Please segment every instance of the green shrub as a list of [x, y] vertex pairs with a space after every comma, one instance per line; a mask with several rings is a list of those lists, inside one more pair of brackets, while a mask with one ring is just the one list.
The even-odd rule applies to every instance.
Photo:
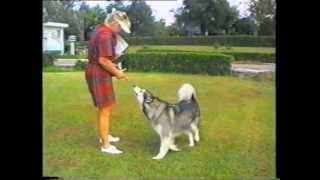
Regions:
[[88, 62], [84, 61], [82, 61], [78, 60], [75, 65], [74, 68], [74, 70], [84, 70]]
[[240, 35], [234, 35], [230, 36], [197, 36], [189, 37], [191, 36], [179, 37], [172, 36], [158, 37], [130, 37], [126, 38], [126, 39], [130, 45], [210, 45], [219, 44], [223, 46], [227, 45], [232, 46], [258, 47], [275, 47], [275, 37], [273, 36], [260, 36]]
[[75, 46], [78, 47], [83, 47], [84, 45], [84, 47], [88, 46], [88, 41], [77, 41], [76, 43], [75, 41]]
[[[256, 47], [275, 47], [275, 36], [263, 36], [241, 35], [230, 35], [228, 36], [179, 36], [181, 37], [173, 36], [148, 37], [125, 37], [126, 40], [131, 46], [136, 45], [207, 45], [211, 46], [217, 44], [220, 46], [224, 46], [229, 45], [229, 46]], [[87, 46], [88, 42], [86, 41], [76, 42], [76, 47], [83, 46]]]
[[[252, 52], [236, 52], [224, 51], [220, 51], [219, 53], [233, 56], [236, 61], [245, 60], [263, 62], [267, 62], [272, 63], [270, 62], [275, 62], [275, 54], [273, 53]], [[143, 49], [137, 50], [137, 53], [148, 52], [168, 52], [172, 53], [175, 52], [194, 53], [208, 54], [217, 53], [215, 52], [207, 52], [191, 51], [185, 50], [167, 49], [154, 49], [148, 48], [150, 49]]]
[[228, 45], [227, 45], [224, 47], [228, 50], [231, 50], [232, 48], [232, 46]]
[[143, 46], [142, 49], [146, 50], [149, 49], [151, 49], [147, 46]]
[[135, 71], [141, 71], [146, 72], [150, 71], [157, 72], [164, 72], [187, 73], [198, 74], [221, 75], [225, 75], [230, 73], [230, 69], [233, 58], [232, 56], [220, 54], [211, 54], [189, 53], [177, 52], [169, 53], [149, 52], [144, 53], [134, 53], [123, 56], [123, 65], [130, 70]]
[[219, 49], [220, 45], [219, 43], [214, 43], [213, 45], [215, 49]]
[[71, 69], [70, 69], [58, 67], [51, 65], [43, 68], [43, 72], [71, 72], [75, 70]]
[[70, 44], [68, 43], [64, 45], [64, 49], [65, 53], [70, 53]]
[[79, 55], [70, 55], [66, 54], [64, 55], [54, 55], [52, 56], [56, 59], [87, 59], [87, 55], [83, 54]]
[[48, 66], [53, 65], [55, 59], [53, 55], [48, 53], [43, 53], [42, 56], [42, 61], [43, 67], [47, 67]]

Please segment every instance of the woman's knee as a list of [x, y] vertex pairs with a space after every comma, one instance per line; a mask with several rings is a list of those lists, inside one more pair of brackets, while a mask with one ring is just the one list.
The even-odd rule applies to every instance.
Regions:
[[112, 107], [112, 105], [108, 105], [104, 106], [100, 108], [99, 109], [100, 112], [105, 114], [106, 113], [111, 113]]

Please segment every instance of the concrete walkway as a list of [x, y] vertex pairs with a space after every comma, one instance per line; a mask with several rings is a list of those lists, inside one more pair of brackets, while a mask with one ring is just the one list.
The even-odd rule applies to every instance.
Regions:
[[58, 67], [69, 68], [71, 68], [75, 66], [77, 61], [89, 61], [86, 59], [56, 59], [56, 61], [54, 61], [54, 65]]
[[244, 71], [248, 70], [246, 71], [259, 72], [275, 72], [275, 64], [273, 63], [268, 63], [264, 64], [260, 64], [262, 65], [258, 64], [232, 64], [232, 68], [230, 68], [236, 71]]
[[271, 76], [272, 79], [275, 73], [275, 63], [266, 63], [264, 64], [232, 64], [231, 70], [231, 74], [235, 76], [237, 76], [241, 78], [253, 78], [265, 76]]

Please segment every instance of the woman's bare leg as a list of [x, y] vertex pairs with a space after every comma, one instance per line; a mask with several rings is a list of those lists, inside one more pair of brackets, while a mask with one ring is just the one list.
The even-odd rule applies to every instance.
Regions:
[[112, 105], [110, 105], [99, 109], [98, 125], [98, 129], [100, 138], [102, 141], [102, 147], [104, 148], [108, 148], [110, 145], [108, 138], [108, 136], [110, 128], [110, 122], [111, 117]]

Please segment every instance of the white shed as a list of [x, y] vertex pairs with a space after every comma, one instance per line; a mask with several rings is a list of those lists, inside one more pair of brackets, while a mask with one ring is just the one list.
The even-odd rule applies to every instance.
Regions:
[[65, 54], [64, 53], [64, 28], [66, 28], [70, 26], [68, 24], [52, 22], [45, 22], [47, 23], [43, 23], [43, 51], [46, 52], [60, 52], [61, 55]]

